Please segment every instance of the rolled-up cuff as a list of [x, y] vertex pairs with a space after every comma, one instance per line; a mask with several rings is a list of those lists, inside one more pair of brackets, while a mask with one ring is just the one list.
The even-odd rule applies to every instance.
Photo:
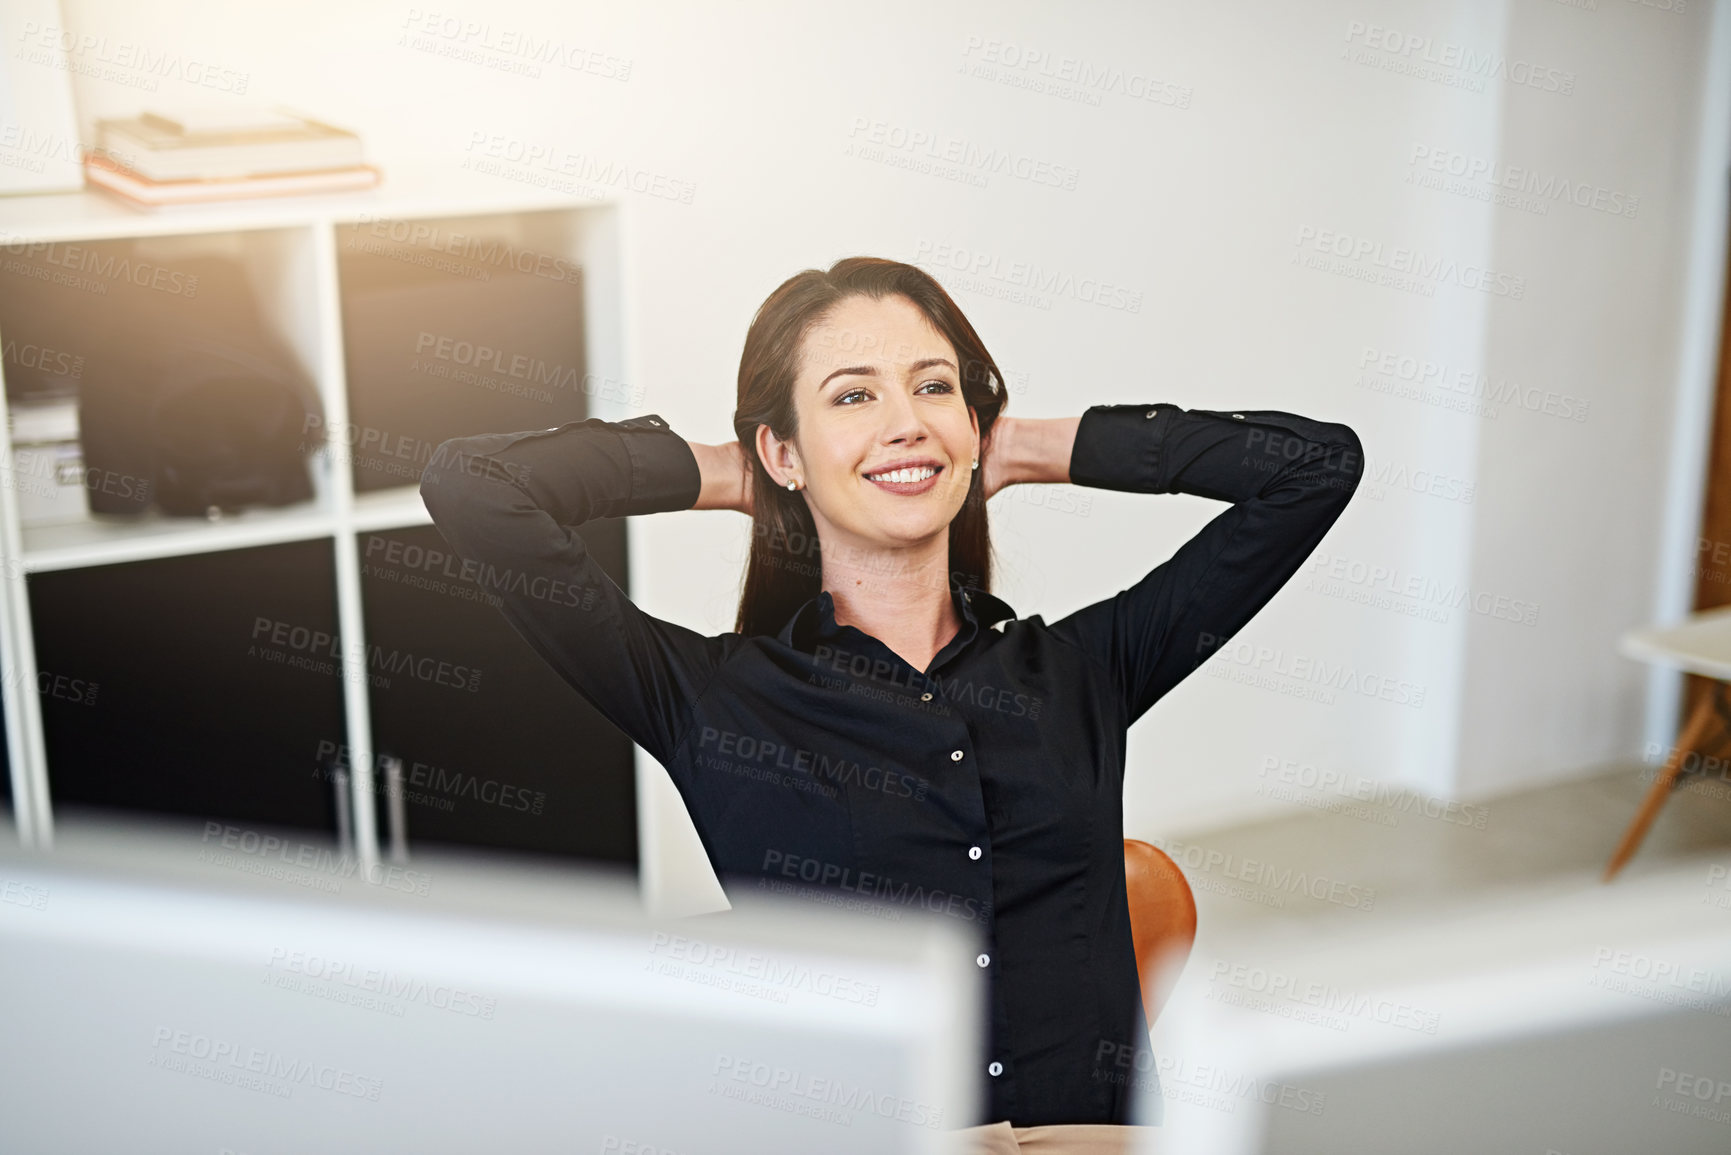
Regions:
[[1096, 405], [1086, 409], [1079, 422], [1070, 460], [1070, 480], [1075, 485], [1128, 492], [1149, 493], [1160, 492], [1162, 451], [1166, 430], [1181, 407], [1168, 403]]
[[631, 492], [630, 513], [637, 514], [685, 510], [694, 506], [701, 492], [701, 469], [687, 441], [675, 433], [658, 414], [650, 414], [615, 423], [631, 460]]

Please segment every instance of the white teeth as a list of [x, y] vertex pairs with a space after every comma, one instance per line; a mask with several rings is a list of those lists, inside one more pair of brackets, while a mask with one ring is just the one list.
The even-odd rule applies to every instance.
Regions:
[[932, 467], [917, 467], [900, 469], [878, 474], [867, 475], [871, 479], [877, 481], [885, 481], [895, 483], [910, 483], [920, 481], [935, 475], [936, 469]]

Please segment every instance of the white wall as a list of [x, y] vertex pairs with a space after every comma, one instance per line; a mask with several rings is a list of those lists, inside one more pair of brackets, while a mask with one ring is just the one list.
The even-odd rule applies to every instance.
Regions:
[[[1507, 212], [1494, 221], [1497, 260], [1531, 276], [1532, 290], [1523, 302], [1492, 301], [1487, 320], [1487, 361], [1512, 377], [1591, 398], [1590, 419], [1579, 424], [1521, 412], [1483, 424], [1470, 564], [1474, 587], [1539, 597], [1541, 629], [1527, 630], [1475, 615], [1467, 620], [1457, 783], [1481, 797], [1517, 783], [1557, 777], [1624, 751], [1641, 732], [1645, 667], [1611, 655], [1613, 635], [1652, 620], [1662, 562], [1661, 516], [1669, 458], [1689, 448], [1673, 445], [1699, 134], [1699, 98], [1711, 10], [1691, 5], [1681, 13], [1602, 1], [1596, 17], [1554, 3], [1510, 5], [1510, 52], [1565, 60], [1582, 76], [1569, 116], [1559, 117], [1537, 100], [1509, 101], [1503, 119], [1502, 156], [1641, 197], [1634, 219], [1573, 207], [1539, 218]], [[1710, 212], [1723, 222], [1727, 187], [1721, 145], [1719, 172], [1702, 175], [1714, 198]], [[1723, 111], [1714, 117], [1720, 136], [1726, 131]]]
[[[1317, 702], [1291, 693], [1307, 684], [1275, 675], [1273, 690], [1215, 675], [1253, 672], [1220, 654], [1132, 732], [1127, 831], [1148, 838], [1278, 810], [1258, 770], [1271, 758], [1478, 798], [1639, 753], [1643, 670], [1614, 652], [1617, 633], [1648, 618], [1655, 596], [1679, 358], [1710, 8], [1704, 0], [1533, 0], [1024, 4], [569, 4], [500, 1], [440, 6], [445, 17], [486, 24], [482, 44], [528, 35], [630, 61], [626, 80], [544, 63], [534, 78], [452, 56], [462, 39], [407, 37], [411, 6], [65, 0], [67, 26], [106, 45], [172, 52], [245, 75], [248, 95], [283, 101], [361, 130], [379, 161], [473, 156], [472, 142], [503, 134], [696, 185], [690, 203], [626, 190], [629, 346], [648, 404], [693, 440], [729, 440], [736, 359], [752, 309], [794, 271], [858, 252], [926, 262], [953, 290], [1012, 379], [1012, 415], [1070, 415], [1097, 401], [1278, 408], [1353, 424], [1369, 450], [1372, 474], [1321, 549], [1348, 579], [1320, 592], [1303, 573], [1239, 635], [1262, 674], [1300, 657], [1348, 666], [1366, 681]], [[1042, 508], [1026, 489], [995, 500], [1002, 594], [1021, 613], [1055, 618], [1134, 582], [1220, 507], [1203, 499], [1094, 492], [1087, 516]], [[746, 523], [737, 515], [677, 513], [638, 526], [635, 594], [650, 611], [714, 632], [731, 626]], [[1074, 170], [1073, 190], [997, 173], [981, 187], [848, 153], [869, 121]], [[1631, 218], [1540, 196], [1540, 211], [1419, 185], [1422, 156], [1480, 158], [1640, 201]], [[1502, 403], [1493, 418], [1443, 407], [1471, 399], [1442, 387], [1420, 401], [1358, 385], [1368, 349], [1430, 362], [1568, 408], [1588, 403], [1583, 422]], [[1372, 273], [1399, 248], [1502, 273], [1504, 296], [1433, 278], [1414, 291], [1300, 264], [1325, 231], [1378, 250], [1347, 267]], [[947, 252], [1111, 283], [1139, 296], [1134, 313], [1051, 291], [1019, 302], [989, 273], [957, 274]], [[1362, 568], [1537, 606], [1536, 626], [1416, 599], [1364, 605], [1388, 591], [1350, 578]], [[1367, 24], [1497, 65], [1496, 76], [1463, 84], [1378, 65], [1396, 42]], [[77, 75], [84, 121], [196, 91], [170, 76], [146, 93], [133, 79]], [[1111, 89], [1071, 84], [1083, 99], [1027, 88], [1039, 70], [1008, 67], [993, 42], [1109, 71]], [[689, 832], [650, 813], [650, 841], [670, 856]], [[650, 870], [672, 892], [689, 881], [669, 856]], [[656, 771], [651, 798], [677, 801]]]

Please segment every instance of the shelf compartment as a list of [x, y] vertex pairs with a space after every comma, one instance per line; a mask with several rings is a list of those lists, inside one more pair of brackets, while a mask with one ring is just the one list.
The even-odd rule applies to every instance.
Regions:
[[204, 819], [335, 830], [335, 788], [321, 773], [320, 758], [341, 745], [346, 731], [334, 569], [333, 539], [33, 575], [28, 578], [49, 779], [54, 803], [182, 814]]
[[336, 229], [349, 426], [332, 432], [341, 438], [357, 494], [414, 484], [439, 444], [452, 437], [546, 428], [588, 417], [592, 381], [586, 353], [585, 248], [581, 214], [563, 211], [407, 221], [382, 220]]
[[[376, 657], [367, 680], [374, 758], [397, 757], [404, 765], [406, 836], [411, 849], [433, 843], [450, 843], [528, 853], [563, 855], [630, 867], [637, 862], [635, 783], [631, 742], [543, 660], [500, 614], [493, 588], [454, 558], [435, 526], [358, 534], [356, 545], [366, 567], [361, 581], [369, 651]], [[582, 527], [585, 540], [600, 565], [617, 581], [626, 581], [626, 519], [602, 519]], [[385, 774], [374, 771], [378, 814], [385, 815]]]
[[[0, 266], [0, 334], [8, 402], [26, 395], [76, 400], [81, 461], [66, 457], [61, 466], [82, 465], [81, 475], [62, 484], [54, 458], [8, 446], [0, 465], [11, 488], [52, 486], [92, 512], [80, 520], [20, 525], [21, 566], [39, 572], [301, 540], [336, 534], [333, 470], [309, 451], [334, 383], [320, 378], [328, 343], [315, 324], [320, 293], [314, 260], [323, 237], [307, 227], [50, 245]], [[232, 508], [213, 523], [196, 514], [207, 497]]]
[[335, 536], [338, 522], [328, 502], [313, 501], [275, 509], [253, 509], [226, 516], [215, 522], [149, 513], [135, 519], [100, 519], [23, 528], [25, 572], [42, 572], [87, 566], [104, 565], [261, 546]]

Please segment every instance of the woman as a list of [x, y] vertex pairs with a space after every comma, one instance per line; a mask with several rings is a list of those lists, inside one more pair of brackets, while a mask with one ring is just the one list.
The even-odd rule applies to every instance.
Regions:
[[[687, 443], [659, 415], [453, 440], [436, 455], [421, 488], [435, 522], [457, 553], [521, 575], [502, 609], [530, 644], [582, 694], [669, 770], [724, 887], [812, 885], [935, 910], [979, 924], [990, 1003], [985, 1120], [1001, 1129], [1126, 1123], [1131, 1099], [1121, 1058], [1148, 1045], [1126, 899], [1121, 805], [1126, 729], [1257, 612], [1311, 553], [1356, 488], [1363, 456], [1351, 428], [1274, 411], [1187, 411], [1168, 403], [1095, 405], [1078, 417], [1022, 421], [1005, 417], [1002, 376], [974, 329], [935, 280], [909, 264], [857, 257], [789, 278], [757, 310], [740, 360], [734, 444]], [[1187, 492], [1233, 503], [1134, 586], [1051, 623], [1022, 617], [992, 593], [986, 499], [1009, 484], [1058, 482], [1140, 493]], [[754, 518], [749, 560], [735, 631], [707, 637], [638, 610], [592, 560], [578, 531], [588, 519], [687, 509], [736, 509]]]

